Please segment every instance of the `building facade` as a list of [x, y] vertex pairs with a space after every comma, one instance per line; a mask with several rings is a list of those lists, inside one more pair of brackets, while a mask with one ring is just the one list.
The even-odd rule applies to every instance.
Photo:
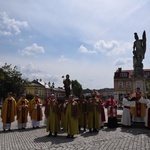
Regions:
[[112, 88], [105, 88], [101, 89], [93, 89], [95, 90], [91, 89], [83, 89], [83, 93], [86, 98], [90, 98], [93, 92], [96, 91], [97, 94], [101, 95], [102, 100], [105, 101], [112, 95], [114, 94], [114, 89]]
[[[117, 68], [119, 69], [115, 72], [114, 73], [114, 93], [115, 97], [118, 101], [122, 101], [124, 94], [129, 93], [131, 93], [135, 91], [134, 86], [133, 74], [133, 70], [122, 70], [122, 68]], [[148, 84], [149, 86], [150, 80], [150, 69], [144, 69], [144, 77], [145, 85], [146, 93], [144, 94], [147, 94], [149, 89]]]
[[55, 96], [57, 99], [61, 98], [65, 96], [65, 91], [64, 89], [59, 87], [57, 88], [54, 87], [54, 82], [51, 87], [50, 82], [48, 83], [43, 82], [40, 78], [40, 80], [36, 79], [37, 80], [33, 80], [27, 87], [26, 85], [25, 92], [27, 94], [31, 94], [33, 95], [38, 94], [39, 96], [43, 101], [49, 97], [50, 97], [51, 94], [55, 94]]

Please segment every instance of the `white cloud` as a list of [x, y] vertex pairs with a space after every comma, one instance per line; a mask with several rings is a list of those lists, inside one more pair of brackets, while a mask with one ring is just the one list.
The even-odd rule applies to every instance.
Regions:
[[113, 41], [115, 40], [109, 41], [100, 40], [94, 44], [93, 49], [95, 50], [88, 50], [86, 47], [82, 45], [79, 47], [79, 51], [82, 53], [101, 53], [108, 56], [112, 56], [124, 54], [127, 52], [130, 52], [128, 51], [132, 50], [132, 46], [131, 43], [129, 43], [121, 41]]
[[132, 64], [133, 60], [130, 58], [118, 58], [115, 62], [114, 64], [117, 66], [122, 66], [127, 65], [132, 66]]
[[64, 54], [63, 56], [62, 54], [58, 60], [58, 62], [63, 62], [68, 60], [69, 59], [65, 58]]
[[27, 65], [23, 67], [24, 66], [20, 66], [20, 70], [22, 70], [22, 71], [27, 73], [28, 74], [33, 72], [36, 73], [42, 72], [40, 70], [36, 69], [35, 68], [33, 64], [32, 63], [28, 63]]
[[132, 49], [132, 48], [131, 44], [126, 42], [117, 41], [111, 40], [113, 41], [107, 41], [101, 40], [99, 41], [94, 44], [94, 48], [98, 51], [107, 55], [119, 55], [124, 53], [130, 49]]
[[94, 44], [94, 48], [98, 50], [103, 52], [104, 50], [104, 52], [107, 51], [108, 51], [118, 46], [119, 45], [117, 41], [107, 41], [109, 42], [102, 40], [99, 41]]
[[28, 23], [25, 21], [21, 21], [23, 22], [14, 19], [10, 19], [7, 13], [5, 12], [1, 13], [0, 14], [0, 34], [3, 35], [10, 35], [17, 34], [21, 33], [20, 27], [28, 27]]
[[82, 53], [92, 53], [90, 54], [98, 53], [94, 50], [88, 50], [85, 46], [81, 45], [79, 48], [79, 51]]
[[45, 53], [45, 51], [43, 47], [39, 46], [35, 43], [32, 44], [32, 45], [21, 50], [18, 51], [22, 54], [20, 55], [29, 55], [27, 56], [32, 55], [33, 55], [37, 53]]
[[12, 33], [8, 31], [0, 31], [0, 35], [8, 36], [12, 35]]
[[31, 81], [35, 79], [42, 79], [43, 82], [48, 83], [50, 80], [51, 84], [52, 82], [56, 83], [57, 86], [60, 85], [61, 81], [62, 82], [60, 78], [61, 77], [56, 76], [58, 75], [52, 75], [50, 72], [46, 71], [48, 72], [41, 70], [43, 69], [38, 69], [32, 64], [34, 63], [29, 62], [31, 63], [26, 64], [28, 65], [22, 66], [24, 65], [19, 65], [17, 66], [19, 71], [22, 73], [22, 78], [26, 79], [30, 79], [28, 80]]

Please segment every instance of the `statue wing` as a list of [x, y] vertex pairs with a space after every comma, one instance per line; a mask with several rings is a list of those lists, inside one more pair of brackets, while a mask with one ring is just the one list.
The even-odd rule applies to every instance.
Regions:
[[142, 36], [143, 43], [144, 53], [145, 55], [146, 49], [146, 34], [145, 29]]
[[147, 41], [146, 40], [146, 33], [144, 29], [143, 36], [142, 34], [143, 40]]

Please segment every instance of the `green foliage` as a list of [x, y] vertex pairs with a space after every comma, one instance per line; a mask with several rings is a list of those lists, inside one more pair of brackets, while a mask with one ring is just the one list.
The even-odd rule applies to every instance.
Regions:
[[80, 97], [80, 96], [82, 93], [82, 85], [76, 80], [72, 80], [71, 84], [72, 82], [72, 89], [75, 96]]
[[7, 97], [7, 93], [11, 91], [12, 93], [13, 91], [14, 96], [19, 97], [17, 96], [21, 96], [19, 95], [24, 92], [25, 88], [24, 88], [28, 83], [27, 79], [22, 79], [22, 74], [18, 71], [16, 66], [14, 67], [12, 67], [11, 63], [9, 66], [6, 62], [5, 65], [0, 68], [0, 98], [6, 99], [5, 98]]

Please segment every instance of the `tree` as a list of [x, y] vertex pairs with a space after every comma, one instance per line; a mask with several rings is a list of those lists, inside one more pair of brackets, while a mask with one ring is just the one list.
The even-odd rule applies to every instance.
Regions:
[[72, 82], [72, 89], [75, 96], [80, 97], [80, 96], [82, 93], [82, 85], [76, 80], [72, 80], [71, 84]]
[[9, 66], [6, 62], [5, 65], [0, 68], [0, 99], [5, 99], [7, 97], [7, 93], [11, 91], [14, 95], [18, 97], [19, 96], [23, 93], [25, 89], [25, 85], [29, 84], [27, 79], [22, 79], [22, 74], [16, 69], [18, 69], [15, 65], [12, 69], [12, 65], [10, 64]]

